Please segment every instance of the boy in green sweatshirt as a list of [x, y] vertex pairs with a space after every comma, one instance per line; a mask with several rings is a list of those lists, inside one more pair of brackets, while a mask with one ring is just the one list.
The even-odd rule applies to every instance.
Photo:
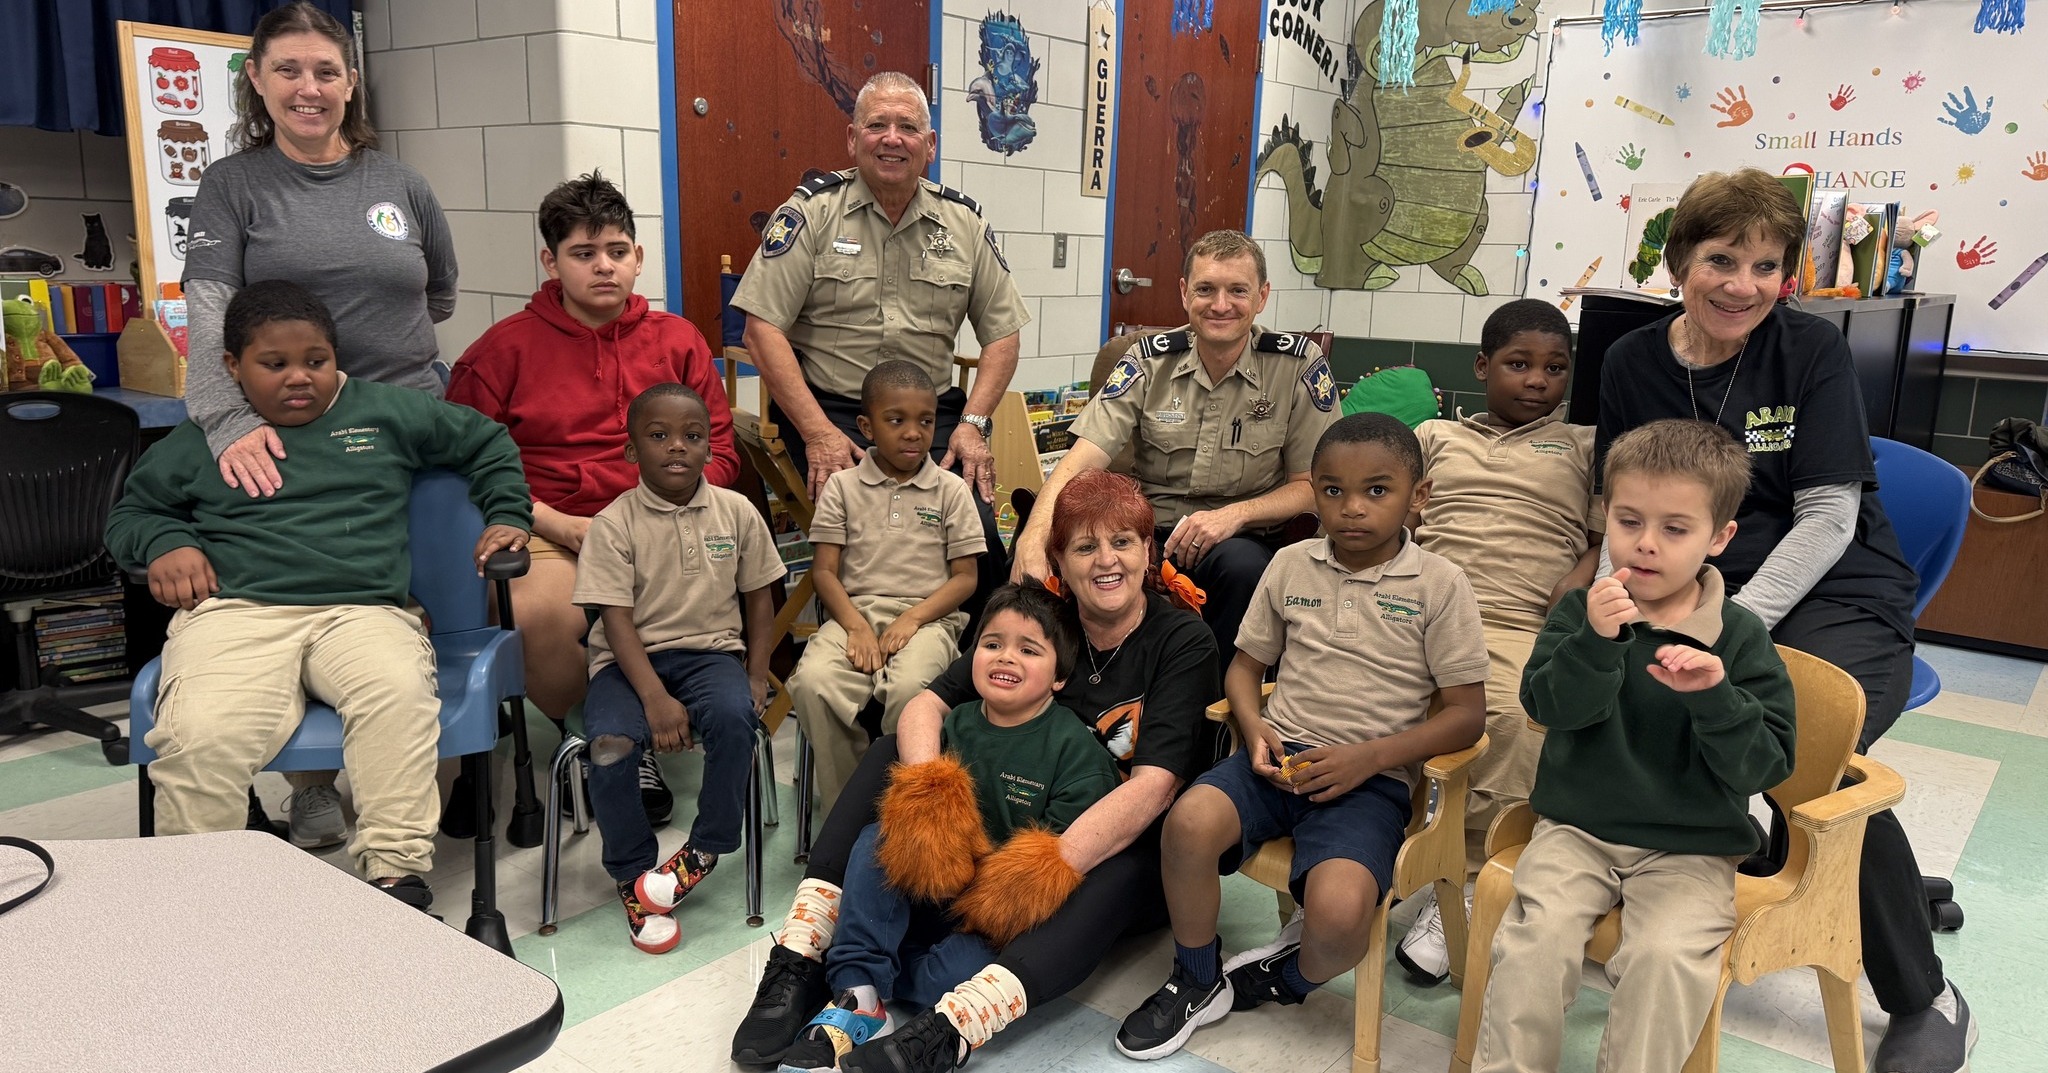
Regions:
[[308, 696], [335, 707], [344, 723], [344, 754], [360, 819], [349, 851], [366, 878], [408, 904], [425, 909], [433, 899], [421, 876], [430, 870], [440, 806], [435, 780], [439, 726], [434, 653], [418, 617], [405, 608], [409, 582], [407, 515], [412, 477], [423, 468], [448, 467], [465, 475], [487, 525], [474, 550], [478, 568], [495, 551], [524, 547], [531, 522], [530, 499], [516, 448], [502, 426], [476, 412], [417, 391], [347, 378], [336, 369], [334, 324], [325, 306], [297, 283], [265, 280], [240, 290], [225, 312], [223, 362], [253, 408], [282, 438], [277, 467], [288, 479], [273, 497], [259, 497], [222, 482], [200, 428], [189, 420], [141, 457], [108, 521], [107, 546], [124, 568], [147, 568], [152, 595], [179, 610], [168, 627], [154, 726], [144, 740], [159, 756], [151, 765], [159, 834], [236, 830], [245, 823], [247, 786], [296, 730]]
[[1599, 918], [1620, 903], [1623, 939], [1607, 970], [1615, 983], [1599, 1064], [1600, 1070], [1676, 1071], [1686, 1062], [1717, 993], [1723, 944], [1733, 928], [1735, 864], [1757, 847], [1747, 800], [1788, 777], [1794, 760], [1794, 701], [1789, 677], [1761, 620], [1726, 597], [1722, 579], [1704, 560], [1727, 546], [1749, 477], [1749, 457], [1725, 430], [1704, 422], [1664, 419], [1617, 438], [1606, 459], [1607, 543], [1615, 574], [1565, 596], [1551, 613], [1526, 666], [1521, 697], [1530, 716], [1547, 728], [1530, 802], [1539, 819], [1514, 873], [1515, 898], [1498, 929], [1473, 1069], [1477, 1073], [1557, 1069], [1564, 1009], [1578, 993], [1583, 951]]

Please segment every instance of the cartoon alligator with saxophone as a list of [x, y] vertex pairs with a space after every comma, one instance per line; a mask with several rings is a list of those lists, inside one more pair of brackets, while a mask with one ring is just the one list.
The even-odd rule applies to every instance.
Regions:
[[[1505, 91], [1497, 114], [1464, 93], [1474, 63], [1506, 63], [1518, 57], [1536, 28], [1536, 0], [1519, 0], [1511, 10], [1470, 16], [1468, 0], [1419, 0], [1418, 46], [1411, 89], [1378, 87], [1376, 67], [1382, 0], [1373, 0], [1360, 10], [1349, 47], [1349, 78], [1332, 110], [1328, 187], [1318, 190], [1310, 143], [1285, 116], [1260, 150], [1256, 175], [1277, 174], [1286, 186], [1292, 255], [1297, 269], [1325, 288], [1378, 290], [1399, 279], [1398, 266], [1424, 265], [1469, 295], [1489, 294], [1483, 274], [1469, 263], [1487, 228], [1486, 172], [1521, 175], [1536, 163], [1537, 139], [1513, 127], [1531, 89], [1528, 79]], [[1454, 75], [1450, 59], [1462, 61]]]

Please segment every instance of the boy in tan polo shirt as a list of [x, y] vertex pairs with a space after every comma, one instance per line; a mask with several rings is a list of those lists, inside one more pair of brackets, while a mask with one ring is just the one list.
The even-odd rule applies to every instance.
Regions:
[[868, 746], [868, 736], [855, 719], [871, 698], [883, 703], [882, 733], [893, 733], [903, 706], [952, 663], [968, 616], [959, 607], [976, 591], [978, 559], [985, 546], [979, 516], [965, 481], [930, 459], [938, 396], [928, 375], [910, 361], [892, 360], [877, 365], [863, 378], [859, 430], [872, 444], [857, 467], [832, 473], [819, 496], [809, 534], [815, 553], [811, 575], [829, 618], [810, 641], [788, 683], [797, 719], [814, 751], [814, 771], [822, 808], [828, 812]]
[[[601, 614], [589, 637], [591, 681], [584, 707], [592, 766], [588, 791], [604, 847], [602, 863], [618, 887], [634, 946], [650, 954], [674, 948], [680, 933], [668, 914], [725, 854], [741, 846], [742, 807], [752, 759], [756, 718], [767, 694], [773, 611], [769, 587], [786, 573], [765, 523], [744, 495], [702, 481], [710, 440], [708, 411], [698, 394], [679, 383], [662, 383], [642, 391], [629, 406], [627, 458], [639, 466], [640, 482], [594, 517], [579, 558], [574, 601]], [[688, 750], [701, 740], [705, 762], [696, 818], [685, 844], [657, 868], [658, 844], [640, 797], [638, 771], [642, 753]]]
[[[1531, 727], [1518, 697], [1523, 669], [1549, 610], [1565, 591], [1592, 584], [1605, 520], [1593, 491], [1593, 427], [1565, 423], [1560, 408], [1571, 370], [1570, 325], [1552, 303], [1525, 298], [1496, 309], [1485, 322], [1473, 372], [1486, 387], [1487, 411], [1477, 415], [1424, 422], [1416, 428], [1432, 490], [1427, 507], [1411, 523], [1417, 543], [1464, 569], [1478, 602], [1491, 669], [1487, 685], [1487, 754], [1472, 764], [1466, 823], [1468, 876], [1483, 865], [1485, 832], [1501, 810], [1529, 797], [1543, 737]], [[1450, 960], [1433, 886], [1420, 895], [1421, 911], [1396, 950], [1396, 958], [1418, 982], [1434, 986], [1448, 976]]]
[[[1483, 729], [1488, 668], [1476, 603], [1462, 571], [1408, 539], [1403, 522], [1430, 497], [1416, 438], [1401, 420], [1364, 412], [1331, 424], [1317, 445], [1309, 475], [1324, 536], [1283, 548], [1263, 576], [1238, 633], [1238, 650], [1224, 685], [1244, 748], [1196, 780], [1168, 814], [1162, 842], [1162, 872], [1177, 953], [1167, 984], [1123, 1021], [1116, 1046], [1131, 1058], [1158, 1059], [1178, 1050], [1198, 1026], [1267, 1002], [1298, 1004], [1313, 989], [1355, 966], [1367, 952], [1370, 918], [1387, 887], [1411, 812], [1410, 790], [1422, 760], [1476, 743]], [[1295, 840], [1289, 889], [1302, 909], [1274, 941], [1220, 963], [1218, 858], [1248, 858], [1263, 842], [1284, 836]], [[1260, 710], [1261, 682], [1277, 662], [1277, 679], [1269, 705]], [[1439, 716], [1425, 719], [1433, 693], [1442, 698]]]

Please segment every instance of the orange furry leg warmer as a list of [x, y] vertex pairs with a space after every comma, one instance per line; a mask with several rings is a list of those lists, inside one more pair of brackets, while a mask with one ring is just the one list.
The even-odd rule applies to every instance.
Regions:
[[998, 950], [1051, 917], [1082, 882], [1085, 876], [1062, 858], [1059, 836], [1040, 827], [1018, 830], [1004, 845], [983, 859], [971, 885], [954, 904], [953, 912], [966, 930], [982, 935]]
[[971, 774], [952, 753], [913, 765], [896, 764], [879, 806], [879, 860], [891, 885], [903, 894], [922, 901], [949, 901], [973, 881], [977, 861], [991, 852]]

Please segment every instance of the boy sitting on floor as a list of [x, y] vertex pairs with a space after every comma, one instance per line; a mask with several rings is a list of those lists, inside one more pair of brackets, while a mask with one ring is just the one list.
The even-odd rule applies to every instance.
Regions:
[[[1470, 765], [1471, 786], [1466, 813], [1467, 872], [1474, 876], [1483, 862], [1485, 833], [1498, 812], [1529, 797], [1542, 735], [1530, 729], [1519, 699], [1523, 667], [1551, 606], [1566, 591], [1592, 583], [1603, 522], [1593, 490], [1593, 427], [1564, 423], [1560, 406], [1571, 370], [1570, 325], [1553, 303], [1524, 299], [1501, 306], [1486, 320], [1473, 372], [1486, 388], [1487, 412], [1457, 420], [1428, 420], [1416, 428], [1431, 486], [1429, 503], [1413, 523], [1416, 542], [1464, 569], [1478, 602], [1491, 669], [1487, 685], [1487, 753]], [[1397, 960], [1420, 982], [1433, 985], [1446, 978], [1451, 965], [1433, 885], [1417, 897], [1422, 910], [1396, 950]]]
[[1750, 457], [1723, 428], [1709, 423], [1674, 419], [1651, 422], [1616, 439], [1606, 458], [1607, 540], [1615, 574], [1565, 596], [1550, 615], [1527, 666], [1521, 697], [1530, 715], [1548, 729], [1530, 802], [1539, 820], [1514, 872], [1515, 897], [1497, 931], [1473, 1067], [1475, 1073], [1557, 1070], [1565, 1009], [1579, 992], [1583, 954], [1598, 920], [1620, 903], [1622, 939], [1607, 971], [1615, 983], [1598, 1065], [1603, 1072], [1677, 1070], [1685, 1064], [1717, 995], [1724, 944], [1735, 924], [1734, 883], [1737, 862], [1758, 848], [1747, 801], [1790, 775], [1794, 757], [1794, 699], [1787, 671], [1760, 619], [1725, 596], [1722, 579], [1704, 560], [1727, 547], [1750, 475]]
[[[765, 522], [745, 496], [702, 480], [712, 433], [704, 400], [685, 385], [664, 382], [645, 389], [628, 406], [626, 458], [638, 466], [640, 483], [597, 514], [583, 542], [573, 600], [600, 613], [588, 639], [591, 679], [584, 713], [592, 767], [587, 787], [603, 844], [603, 865], [616, 884], [634, 946], [653, 955], [673, 950], [680, 933], [668, 913], [708, 875], [721, 855], [738, 849], [758, 714], [766, 699], [774, 613], [769, 587], [786, 573]], [[657, 837], [643, 805], [638, 774], [645, 751], [672, 752], [691, 748], [700, 739], [706, 750], [697, 814], [686, 842], [659, 867]]]
[[976, 591], [978, 558], [987, 545], [966, 481], [937, 465], [929, 455], [938, 399], [927, 373], [913, 363], [893, 359], [876, 365], [863, 379], [859, 430], [873, 443], [858, 466], [832, 474], [818, 497], [809, 535], [815, 554], [811, 576], [829, 618], [809, 641], [788, 683], [796, 716], [813, 751], [820, 812], [828, 813], [868, 745], [867, 733], [855, 721], [871, 698], [883, 703], [882, 734], [893, 734], [903, 707], [954, 661], [968, 616], [959, 608]]
[[[1244, 748], [1196, 780], [1167, 815], [1161, 865], [1177, 953], [1168, 981], [1122, 1023], [1115, 1044], [1127, 1056], [1154, 1060], [1176, 1052], [1199, 1026], [1268, 1002], [1299, 1004], [1309, 992], [1356, 965], [1367, 953], [1372, 915], [1388, 887], [1411, 814], [1411, 789], [1422, 760], [1472, 746], [1483, 733], [1487, 668], [1476, 601], [1461, 570], [1409, 540], [1403, 524], [1430, 496], [1416, 437], [1400, 420], [1384, 414], [1359, 413], [1331, 424], [1316, 446], [1309, 474], [1324, 535], [1281, 550], [1258, 583], [1224, 687]], [[1216, 926], [1220, 902], [1219, 859], [1250, 857], [1265, 840], [1293, 838], [1291, 893], [1303, 909], [1273, 942], [1222, 961]], [[1261, 710], [1261, 682], [1275, 661], [1279, 670], [1270, 703]], [[1438, 716], [1426, 718], [1433, 692], [1442, 698]]]
[[435, 779], [439, 726], [435, 655], [418, 617], [406, 608], [409, 579], [407, 512], [413, 476], [422, 469], [445, 466], [464, 474], [487, 525], [474, 551], [478, 568], [498, 550], [524, 548], [532, 514], [517, 452], [503, 428], [474, 411], [414, 390], [348, 378], [336, 369], [335, 330], [328, 310], [299, 284], [276, 280], [253, 283], [237, 293], [224, 314], [225, 365], [256, 413], [279, 433], [285, 449], [276, 463], [286, 482], [275, 497], [254, 497], [219, 480], [202, 430], [189, 420], [141, 457], [108, 521], [107, 547], [124, 568], [147, 567], [152, 595], [179, 610], [169, 626], [153, 728], [144, 740], [159, 756], [150, 766], [160, 835], [239, 830], [247, 819], [246, 788], [298, 728], [308, 695], [337, 709], [344, 726], [344, 755], [359, 819], [349, 851], [366, 878], [406, 903], [425, 910], [440, 801]]
[[[835, 1068], [850, 1049], [891, 1030], [885, 1004], [892, 998], [929, 1007], [992, 961], [1013, 934], [980, 935], [961, 929], [957, 919], [990, 920], [991, 914], [969, 908], [974, 901], [1022, 902], [1051, 888], [1046, 882], [1009, 883], [985, 859], [997, 843], [1035, 841], [1057, 858], [1058, 834], [1118, 783], [1115, 764], [1084, 721], [1053, 699], [1077, 660], [1076, 641], [1059, 600], [1035, 585], [998, 588], [985, 607], [971, 665], [979, 700], [960, 705], [947, 716], [941, 735], [945, 755], [920, 765], [897, 765], [880, 804], [879, 823], [867, 825], [854, 845], [841, 896], [837, 932], [823, 959], [836, 1002], [814, 1019], [782, 1059], [783, 1073], [814, 1073]], [[1032, 918], [1048, 917], [1058, 901], [1024, 912]]]

